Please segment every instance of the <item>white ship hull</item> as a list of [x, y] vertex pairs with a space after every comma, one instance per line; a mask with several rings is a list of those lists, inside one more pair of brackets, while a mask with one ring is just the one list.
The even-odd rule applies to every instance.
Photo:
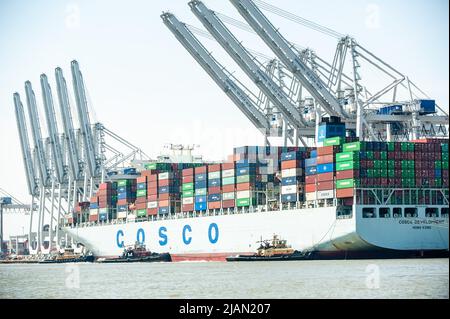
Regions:
[[[324, 256], [332, 255], [390, 251], [449, 251], [448, 217], [444, 217], [439, 213], [437, 217], [425, 217], [425, 207], [417, 207], [418, 217], [384, 218], [362, 218], [362, 206], [353, 206], [353, 213], [345, 218], [336, 218], [336, 207], [331, 207], [234, 214], [172, 219], [78, 227], [67, 227], [63, 230], [76, 241], [85, 244], [95, 255], [103, 257], [117, 256], [122, 253], [124, 245], [132, 245], [137, 241], [144, 242], [152, 252], [169, 252], [174, 260], [223, 260], [230, 255], [255, 252], [259, 245], [257, 241], [261, 239], [270, 239], [275, 234], [284, 239], [296, 250], [313, 250]], [[436, 206], [440, 212], [442, 206]]]

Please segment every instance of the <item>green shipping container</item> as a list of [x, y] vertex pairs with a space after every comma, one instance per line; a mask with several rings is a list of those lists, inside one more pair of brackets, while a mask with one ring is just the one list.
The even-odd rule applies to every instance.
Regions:
[[207, 188], [203, 188], [201, 189], [197, 189], [195, 190], [195, 194], [196, 196], [200, 196], [207, 195]]
[[344, 141], [345, 140], [341, 137], [332, 137], [330, 138], [326, 138], [323, 143], [324, 146], [328, 146], [341, 145]]
[[349, 161], [345, 162], [342, 162], [336, 163], [336, 171], [340, 171], [354, 169], [358, 169], [359, 167], [359, 162], [355, 161]]
[[355, 182], [354, 179], [345, 179], [341, 180], [337, 180], [336, 183], [336, 189], [353, 188], [355, 186]]
[[250, 182], [250, 175], [240, 175], [242, 176], [237, 176], [236, 179], [236, 183], [246, 183]]
[[448, 163], [449, 165], [448, 161], [446, 161], [444, 162], [443, 160], [442, 165], [442, 169], [444, 169], [448, 170], [449, 168], [449, 166]]
[[146, 197], [147, 195], [147, 190], [145, 189], [141, 189], [136, 191], [136, 196], [139, 197]]
[[230, 185], [235, 183], [235, 177], [233, 176], [234, 177], [230, 177], [222, 178], [222, 185]]
[[343, 144], [343, 151], [346, 152], [350, 152], [363, 150], [363, 142], [353, 142], [351, 143], [347, 143]]
[[145, 209], [141, 209], [136, 211], [137, 217], [145, 217], [147, 214], [147, 210]]
[[186, 183], [182, 184], [182, 191], [193, 190], [194, 188], [194, 183], [190, 182], [192, 183]]
[[441, 149], [443, 152], [447, 152], [447, 154], [449, 150], [448, 146], [450, 145], [447, 143], [441, 143]]
[[131, 180], [119, 180], [117, 183], [118, 187], [125, 187], [131, 184]]
[[254, 205], [256, 204], [256, 200], [253, 198], [240, 198], [242, 199], [237, 199], [236, 202], [237, 207], [245, 207], [249, 206]]
[[387, 152], [385, 151], [381, 151], [380, 154], [382, 160], [387, 160]]
[[447, 153], [442, 153], [442, 161], [444, 162], [448, 162], [449, 160], [449, 154]]
[[442, 167], [441, 161], [435, 161], [435, 169], [441, 169]]
[[186, 190], [182, 192], [182, 196], [185, 198], [189, 197], [193, 197], [194, 195], [194, 191], [192, 190]]
[[359, 160], [359, 152], [344, 152], [342, 153], [337, 153], [336, 156], [336, 162], [354, 161]]
[[391, 152], [395, 151], [395, 143], [393, 142], [388, 142], [388, 151]]

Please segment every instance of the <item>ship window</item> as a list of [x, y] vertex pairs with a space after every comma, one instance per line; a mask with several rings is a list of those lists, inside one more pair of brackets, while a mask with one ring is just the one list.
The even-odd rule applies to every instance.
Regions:
[[408, 218], [418, 217], [417, 212], [417, 208], [409, 207], [410, 208], [405, 208], [405, 217]]
[[380, 208], [379, 209], [379, 217], [382, 218], [390, 218], [390, 208], [384, 207]]
[[394, 207], [393, 210], [393, 217], [396, 218], [401, 218], [402, 216], [402, 208], [400, 207]]
[[450, 217], [449, 216], [449, 208], [447, 207], [443, 208], [441, 210], [441, 217], [446, 218]]
[[376, 218], [375, 208], [363, 208], [362, 212], [363, 216], [363, 218]]
[[438, 217], [438, 208], [426, 208], [425, 211], [425, 216], [428, 217]]

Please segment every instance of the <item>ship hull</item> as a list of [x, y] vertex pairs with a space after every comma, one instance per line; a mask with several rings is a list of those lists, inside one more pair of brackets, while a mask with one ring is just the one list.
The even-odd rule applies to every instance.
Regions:
[[190, 261], [194, 260], [225, 261], [228, 256], [254, 253], [259, 246], [258, 241], [262, 239], [270, 239], [275, 234], [284, 239], [297, 251], [310, 250], [315, 251], [314, 258], [325, 259], [348, 258], [382, 258], [434, 256], [448, 253], [448, 217], [425, 217], [425, 208], [418, 207], [418, 216], [413, 218], [363, 218], [362, 213], [363, 206], [353, 206], [352, 213], [344, 217], [337, 217], [337, 207], [329, 207], [231, 214], [210, 214], [210, 216], [169, 219], [78, 227], [64, 227], [64, 231], [77, 242], [81, 242], [98, 257], [113, 257], [121, 254], [124, 246], [133, 244], [137, 241], [144, 243], [152, 252], [163, 253], [170, 253], [173, 261]]

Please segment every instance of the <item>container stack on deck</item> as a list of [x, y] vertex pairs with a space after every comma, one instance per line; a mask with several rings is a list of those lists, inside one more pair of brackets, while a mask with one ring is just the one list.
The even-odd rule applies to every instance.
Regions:
[[281, 204], [332, 199], [336, 198], [339, 204], [352, 205], [354, 201], [362, 198], [360, 204], [375, 204], [377, 195], [371, 189], [379, 191], [396, 189], [389, 198], [390, 205], [404, 203], [405, 197], [403, 190], [414, 190], [407, 195], [411, 204], [443, 203], [443, 196], [441, 192], [426, 192], [431, 189], [444, 189], [444, 193], [448, 194], [449, 181], [448, 166], [448, 140], [420, 140], [412, 142], [349, 142], [349, 139], [340, 136], [322, 139], [321, 146], [316, 148], [284, 147], [260, 147], [250, 146], [235, 148], [233, 154], [227, 162], [211, 164], [151, 163], [136, 177], [100, 184], [97, 194], [91, 198], [89, 202], [79, 202], [75, 207], [74, 212], [65, 216], [65, 223], [106, 221], [117, 218], [140, 217], [188, 212], [236, 208], [265, 205], [267, 194], [280, 199]]

